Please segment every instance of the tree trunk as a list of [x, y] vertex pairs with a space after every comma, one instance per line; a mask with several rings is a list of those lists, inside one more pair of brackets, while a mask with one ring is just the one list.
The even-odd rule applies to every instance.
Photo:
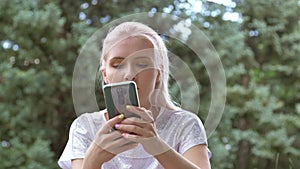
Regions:
[[[249, 142], [245, 140], [241, 140], [238, 145], [237, 160], [237, 168], [240, 169], [247, 169], [249, 161], [248, 162], [249, 158], [250, 146]], [[238, 128], [243, 131], [244, 129], [245, 131], [248, 127], [247, 122], [246, 115], [243, 116], [239, 118]], [[246, 88], [248, 88], [249, 82], [249, 77], [248, 75], [244, 75], [242, 79], [243, 86]]]

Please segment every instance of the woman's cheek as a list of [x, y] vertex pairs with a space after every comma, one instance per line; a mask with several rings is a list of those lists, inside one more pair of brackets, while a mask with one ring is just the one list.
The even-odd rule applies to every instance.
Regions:
[[113, 71], [108, 74], [107, 75], [107, 79], [109, 82], [110, 83], [119, 82], [123, 80], [120, 80], [121, 73], [115, 72], [117, 71]]

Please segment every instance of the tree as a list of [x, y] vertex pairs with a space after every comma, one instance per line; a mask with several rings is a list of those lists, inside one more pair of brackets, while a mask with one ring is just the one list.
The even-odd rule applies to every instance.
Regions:
[[30, 1], [6, 0], [0, 1], [0, 25], [1, 29], [0, 34], [0, 68], [1, 72], [0, 83], [0, 112], [0, 123], [1, 127], [0, 132], [1, 137], [0, 156], [2, 160], [0, 168], [57, 168], [56, 161], [60, 155], [68, 137], [68, 130], [71, 123], [76, 116], [72, 103], [72, 76], [74, 64], [78, 55], [80, 48], [95, 30], [107, 22], [133, 11], [140, 10], [150, 10], [153, 6], [158, 6], [169, 2], [159, 2], [157, 1], [145, 3], [141, 1], [119, 2], [95, 1], [87, 2], [83, 0], [78, 1], [64, 0], [34, 0]]
[[[62, 151], [67, 140], [69, 126], [76, 116], [72, 100], [72, 80], [74, 64], [82, 47], [90, 36], [99, 28], [120, 17], [137, 12], [164, 12], [178, 16], [202, 29], [218, 52], [225, 70], [227, 83], [227, 101], [223, 116], [218, 128], [209, 138], [209, 147], [213, 154], [211, 161], [213, 168], [237, 168], [241, 169], [252, 168], [300, 168], [300, 163], [296, 160], [300, 157], [299, 144], [300, 113], [299, 94], [299, 59], [300, 47], [299, 4], [297, 0], [280, 1], [275, 0], [261, 1], [256, 0], [248, 1], [233, 1], [229, 4], [219, 4], [208, 1], [201, 1], [202, 8], [197, 9], [193, 8], [192, 1], [137, 1], [108, 1], [94, 0], [90, 1], [80, 0], [33, 0], [29, 1], [9, 0], [1, 0], [0, 5], [0, 73], [0, 133], [1, 137], [0, 154], [2, 161], [0, 168], [57, 168], [56, 162]], [[200, 88], [201, 105], [198, 116], [204, 121], [209, 110], [211, 95], [211, 86], [206, 69], [203, 64], [195, 60], [195, 53], [184, 44], [175, 39], [165, 37], [170, 51], [178, 56], [187, 63], [197, 78]], [[170, 85], [173, 98], [180, 103], [180, 92], [174, 80]], [[225, 15], [233, 12], [240, 14], [240, 21], [234, 21], [226, 20]], [[100, 108], [104, 107], [103, 95], [98, 91], [97, 96]], [[170, 33], [175, 35], [181, 32], [171, 30]], [[192, 41], [193, 36], [188, 36], [187, 42]], [[96, 111], [87, 109], [83, 111]]]
[[[251, 100], [245, 102], [245, 106], [249, 107], [246, 113], [238, 118], [245, 119], [246, 132], [251, 132], [251, 139], [248, 141], [250, 150], [247, 155], [250, 159], [247, 159], [250, 168], [256, 166], [260, 168], [297, 168], [299, 164], [296, 159], [300, 156], [299, 147], [299, 136], [297, 130], [299, 131], [299, 117], [297, 107], [299, 100], [299, 95], [296, 94], [299, 89], [299, 81], [295, 80], [299, 77], [299, 67], [297, 63], [299, 60], [300, 25], [298, 21], [300, 16], [300, 6], [298, 1], [293, 0], [282, 2], [273, 0], [263, 2], [257, 1], [246, 1], [241, 4], [240, 9], [243, 13], [242, 31], [246, 33], [245, 44], [252, 50], [256, 62], [256, 66], [248, 66], [246, 75], [247, 81], [244, 88], [254, 94]], [[241, 149], [246, 148], [246, 146], [239, 148]], [[252, 113], [252, 116], [246, 114]]]
[[[300, 35], [299, 14], [299, 2], [295, 0], [280, 2], [275, 0], [263, 1], [253, 1], [236, 1], [234, 8], [223, 5], [213, 4], [208, 5], [209, 12], [217, 11], [218, 15], [214, 16], [209, 15], [206, 19], [209, 25], [208, 34], [214, 45], [219, 53], [227, 75], [227, 102], [223, 117], [218, 129], [210, 139], [211, 150], [216, 153], [216, 157], [212, 159], [212, 163], [215, 168], [237, 168], [241, 169], [252, 168], [298, 168], [300, 165], [296, 159], [299, 158], [299, 95], [295, 93], [299, 90], [299, 81], [295, 80], [299, 78], [299, 39]], [[238, 22], [231, 22], [225, 21], [223, 16], [227, 12], [238, 12], [242, 20]]]

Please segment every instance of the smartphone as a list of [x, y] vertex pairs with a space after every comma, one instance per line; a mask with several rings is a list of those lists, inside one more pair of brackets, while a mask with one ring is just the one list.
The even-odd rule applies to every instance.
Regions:
[[105, 101], [108, 113], [110, 119], [120, 114], [124, 114], [125, 118], [134, 117], [139, 117], [139, 116], [135, 114], [130, 112], [126, 110], [126, 105], [140, 106], [138, 96], [136, 84], [134, 81], [124, 81], [126, 82], [113, 83], [107, 84], [103, 86], [103, 89]]

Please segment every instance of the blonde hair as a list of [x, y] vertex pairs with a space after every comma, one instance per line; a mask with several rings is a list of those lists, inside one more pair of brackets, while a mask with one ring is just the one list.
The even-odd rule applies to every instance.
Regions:
[[102, 53], [100, 60], [100, 69], [105, 69], [105, 63], [107, 55], [112, 48], [120, 42], [130, 37], [138, 37], [143, 38], [151, 42], [155, 51], [157, 57], [154, 58], [155, 62], [158, 63], [161, 79], [161, 85], [158, 92], [161, 94], [162, 98], [157, 98], [165, 102], [167, 106], [173, 108], [175, 107], [170, 96], [168, 87], [169, 77], [169, 64], [168, 51], [161, 37], [151, 28], [144, 24], [137, 22], [125, 22], [120, 24], [111, 30], [107, 35], [103, 42]]

